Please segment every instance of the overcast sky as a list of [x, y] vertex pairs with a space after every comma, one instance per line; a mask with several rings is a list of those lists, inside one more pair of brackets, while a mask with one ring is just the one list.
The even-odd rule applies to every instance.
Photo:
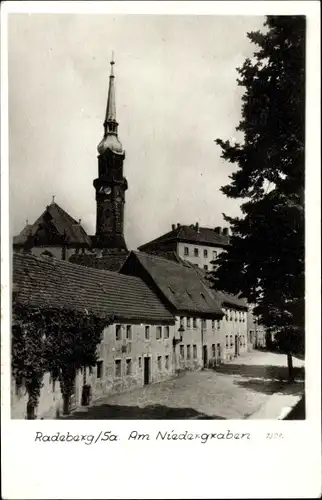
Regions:
[[115, 53], [116, 101], [119, 137], [126, 151], [124, 170], [129, 186], [126, 196], [125, 215], [125, 234], [128, 246], [132, 249], [171, 229], [171, 223], [195, 224], [212, 227], [223, 224], [222, 212], [232, 215], [238, 214], [238, 202], [226, 198], [218, 189], [227, 183], [233, 166], [220, 160], [220, 149], [213, 141], [218, 137], [224, 139], [239, 138], [235, 130], [240, 118], [242, 88], [238, 87], [236, 69], [255, 49], [246, 37], [246, 32], [262, 28], [264, 17], [178, 16], [138, 16], [39, 14], [10, 14], [9, 19], [9, 120], [11, 231], [15, 235], [24, 227], [26, 218], [32, 224], [56, 194], [55, 201], [76, 219], [81, 218], [85, 229], [92, 235], [95, 231], [96, 206], [93, 180], [97, 175], [97, 146], [102, 137], [112, 49]]

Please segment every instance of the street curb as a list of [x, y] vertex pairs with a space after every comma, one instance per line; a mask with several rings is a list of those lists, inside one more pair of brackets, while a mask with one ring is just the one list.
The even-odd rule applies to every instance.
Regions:
[[304, 393], [300, 395], [299, 395], [296, 401], [291, 406], [287, 406], [283, 408], [278, 418], [278, 420], [285, 420], [292, 411], [298, 404], [302, 399], [304, 395]]

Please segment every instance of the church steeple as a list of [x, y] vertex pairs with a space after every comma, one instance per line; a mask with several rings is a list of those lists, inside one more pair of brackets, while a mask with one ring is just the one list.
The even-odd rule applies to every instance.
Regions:
[[98, 147], [98, 176], [93, 183], [96, 193], [96, 202], [97, 206], [95, 244], [96, 248], [100, 248], [107, 251], [122, 250], [126, 250], [126, 245], [123, 232], [124, 222], [125, 191], [127, 190], [127, 182], [123, 175], [123, 164], [125, 157], [125, 153], [117, 135], [118, 124], [116, 120], [115, 91], [114, 59], [112, 56], [107, 104], [104, 125], [104, 136]]
[[[116, 122], [116, 116], [115, 93], [115, 86], [114, 81], [115, 79], [113, 67], [115, 63], [113, 55], [112, 54], [112, 59], [110, 63], [111, 67], [109, 81], [109, 87], [107, 105], [105, 120], [104, 125], [105, 129], [108, 125], [118, 124]], [[113, 130], [110, 131], [113, 132]]]
[[115, 83], [114, 68], [115, 62], [112, 54], [112, 59], [110, 63], [111, 67], [109, 81], [109, 85], [107, 103], [104, 125], [104, 135], [101, 141], [98, 146], [98, 152], [102, 154], [109, 149], [118, 154], [123, 154], [123, 149], [117, 135], [118, 128], [118, 124], [116, 120], [115, 88]]

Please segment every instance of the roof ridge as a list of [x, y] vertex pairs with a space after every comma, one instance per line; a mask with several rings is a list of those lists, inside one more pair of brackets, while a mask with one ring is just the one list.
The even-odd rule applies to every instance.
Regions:
[[51, 207], [55, 206], [55, 208], [59, 211], [61, 215], [65, 216], [72, 221], [73, 221], [74, 224], [78, 224], [78, 222], [66, 211], [55, 202], [48, 206], [47, 210]]
[[181, 268], [185, 267], [189, 267], [188, 266], [184, 266], [178, 262], [176, 262], [172, 260], [167, 259], [157, 254], [151, 254], [146, 252], [140, 251], [132, 251], [137, 255], [141, 255], [146, 256], [150, 258], [157, 259], [165, 262], [170, 263]]
[[121, 276], [121, 279], [132, 281], [143, 281], [138, 277], [129, 275], [121, 274], [115, 271], [111, 271], [104, 269], [92, 267], [83, 266], [69, 261], [58, 259], [54, 257], [49, 258], [40, 256], [36, 256], [32, 254], [23, 254], [19, 252], [13, 252], [14, 256], [18, 256], [21, 260], [28, 259], [32, 259], [38, 262], [42, 262], [51, 263], [57, 266], [66, 266], [84, 270], [84, 272], [110, 275], [116, 276]]

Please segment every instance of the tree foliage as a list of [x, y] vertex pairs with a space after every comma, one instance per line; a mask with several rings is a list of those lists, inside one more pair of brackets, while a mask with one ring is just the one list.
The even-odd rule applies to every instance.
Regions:
[[59, 379], [64, 402], [64, 410], [67, 414], [69, 410], [70, 397], [72, 393], [76, 375], [79, 370], [87, 366], [94, 366], [97, 362], [97, 347], [101, 340], [103, 329], [111, 323], [113, 319], [109, 317], [92, 314], [87, 311], [79, 311], [60, 308], [32, 308], [28, 306], [15, 303], [13, 309], [14, 325], [12, 331], [12, 373], [18, 387], [23, 385], [28, 393], [27, 417], [32, 419], [38, 403], [44, 375], [48, 371], [54, 379]]
[[237, 128], [244, 136], [243, 142], [234, 144], [220, 139], [215, 140], [222, 150], [222, 158], [236, 165], [237, 169], [230, 177], [230, 183], [220, 189], [227, 197], [242, 199], [241, 209], [242, 216], [234, 218], [224, 215], [225, 220], [230, 224], [232, 233], [229, 250], [221, 255], [217, 261], [219, 265], [212, 276], [215, 286], [228, 292], [241, 294], [257, 306], [254, 310], [260, 322], [275, 332], [280, 346], [287, 354], [304, 349], [304, 233], [305, 111], [305, 18], [301, 16], [267, 16], [263, 32], [249, 32], [248, 37], [256, 47], [253, 58], [247, 59], [238, 71], [239, 75], [238, 84], [244, 88], [242, 100], [242, 118]]

